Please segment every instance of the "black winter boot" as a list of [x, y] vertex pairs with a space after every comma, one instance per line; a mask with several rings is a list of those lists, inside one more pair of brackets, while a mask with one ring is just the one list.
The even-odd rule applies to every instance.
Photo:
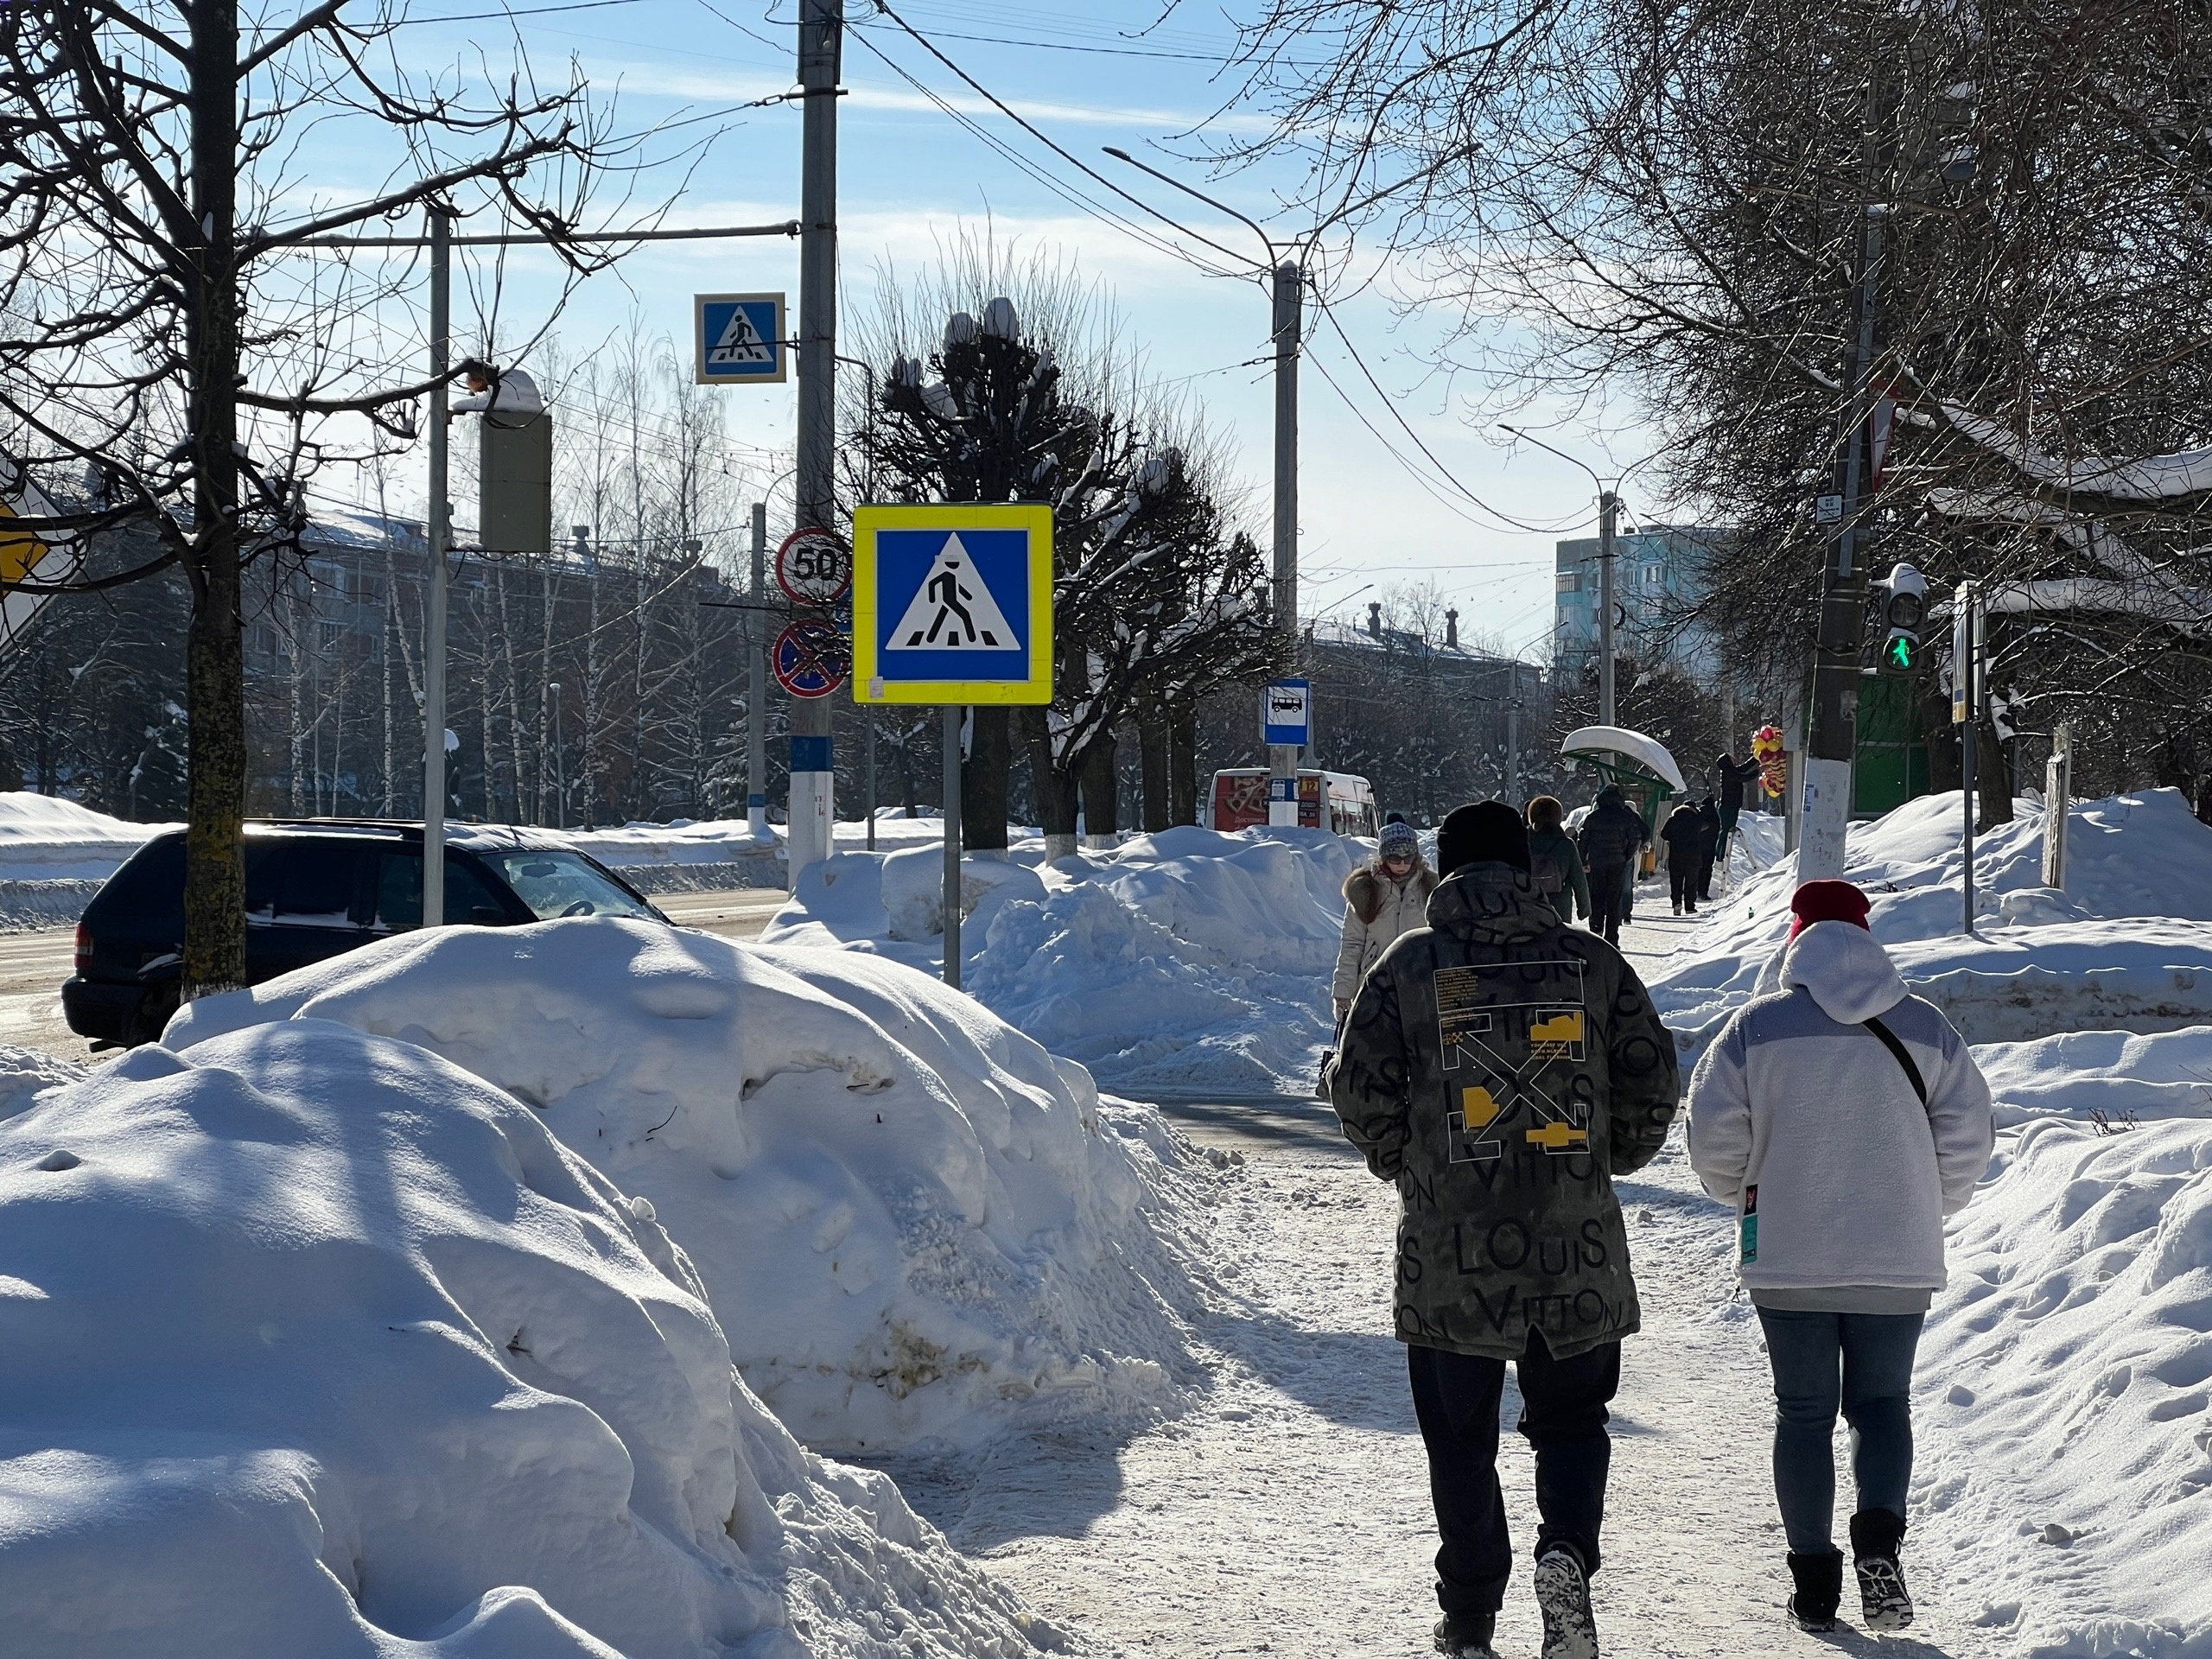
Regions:
[[1824, 1554], [1789, 1554], [1786, 1558], [1794, 1582], [1794, 1592], [1788, 1603], [1788, 1611], [1802, 1629], [1810, 1631], [1833, 1630], [1841, 1595], [1842, 1559], [1840, 1552], [1833, 1549]]
[[1885, 1510], [1863, 1510], [1853, 1517], [1850, 1529], [1856, 1570], [1866, 1627], [1878, 1632], [1903, 1630], [1913, 1623], [1914, 1609], [1902, 1574], [1898, 1549], [1907, 1524], [1903, 1518]]
[[1434, 1627], [1435, 1650], [1451, 1659], [1497, 1659], [1491, 1643], [1494, 1634], [1496, 1618], [1495, 1612], [1447, 1612]]

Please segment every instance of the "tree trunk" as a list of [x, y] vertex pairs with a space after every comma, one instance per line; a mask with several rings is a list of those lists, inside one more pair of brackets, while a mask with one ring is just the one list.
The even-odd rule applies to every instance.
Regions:
[[1138, 721], [1138, 733], [1142, 787], [1142, 829], [1147, 833], [1156, 833], [1171, 826], [1173, 809], [1168, 785], [1170, 746], [1167, 719], [1156, 710]]
[[1085, 830], [1084, 847], [1095, 850], [1110, 850], [1118, 844], [1119, 805], [1116, 741], [1110, 733], [1102, 733], [1085, 752], [1077, 765]]
[[1077, 851], [1077, 803], [1074, 776], [1056, 766], [1046, 709], [1024, 706], [1020, 714], [1022, 735], [1029, 757], [1039, 822], [1046, 842], [1047, 861], [1071, 856]]
[[1195, 825], [1201, 823], [1199, 785], [1197, 770], [1197, 718], [1194, 711], [1183, 710], [1173, 714], [1167, 727], [1168, 753], [1168, 785], [1172, 823]]
[[1975, 756], [1978, 825], [1982, 828], [2013, 822], [2014, 813], [2009, 758], [1991, 720], [1986, 715], [1975, 724], [1976, 753]]
[[964, 849], [971, 852], [1005, 851], [1008, 843], [1008, 787], [1012, 766], [1012, 741], [1009, 708], [1004, 705], [978, 705], [972, 709], [972, 732], [969, 752], [962, 768], [962, 840]]
[[189, 761], [182, 996], [186, 1000], [242, 988], [246, 981], [243, 822], [247, 770], [238, 505], [238, 283], [234, 235], [238, 138], [237, 10], [235, 0], [204, 0], [189, 9], [194, 213], [207, 239], [188, 266], [188, 442], [195, 480], [194, 518], [187, 565], [194, 600], [187, 645]]

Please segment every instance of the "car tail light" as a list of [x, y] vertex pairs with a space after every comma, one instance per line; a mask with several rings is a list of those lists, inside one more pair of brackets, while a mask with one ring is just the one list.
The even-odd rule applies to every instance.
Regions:
[[87, 926], [80, 921], [76, 926], [74, 938], [73, 971], [79, 977], [89, 977], [92, 970], [94, 949], [93, 938]]

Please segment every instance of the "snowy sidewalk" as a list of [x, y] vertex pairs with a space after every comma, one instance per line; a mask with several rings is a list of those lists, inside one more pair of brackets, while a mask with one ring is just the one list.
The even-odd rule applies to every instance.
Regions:
[[[1335, 1137], [1333, 1115], [1317, 1103], [1273, 1103], [1262, 1137], [1236, 1134], [1234, 1105], [1176, 1112], [1186, 1130], [1244, 1152], [1248, 1162], [1223, 1183], [1211, 1229], [1226, 1294], [1198, 1332], [1216, 1377], [1211, 1393], [1185, 1417], [1122, 1439], [1107, 1433], [1013, 1439], [974, 1460], [891, 1465], [912, 1502], [1051, 1619], [1084, 1630], [1105, 1649], [1155, 1659], [1416, 1655], [1429, 1651], [1433, 1541], [1422, 1450], [1412, 1422], [1402, 1349], [1389, 1334], [1388, 1274], [1396, 1200]], [[1755, 1319], [1733, 1293], [1726, 1216], [1696, 1191], [1677, 1136], [1656, 1164], [1621, 1187], [1644, 1306], [1644, 1332], [1626, 1344], [1604, 1567], [1593, 1587], [1607, 1654], [1726, 1658], [1878, 1648], [1897, 1659], [1961, 1659], [1986, 1649], [1951, 1617], [1928, 1560], [1907, 1555], [1923, 1619], [1905, 1638], [1810, 1637], [1783, 1622], [1784, 1554], [1767, 1476], [1771, 1401]], [[1529, 1456], [1510, 1433], [1500, 1461], [1518, 1548], [1535, 1536]], [[1539, 1632], [1524, 1572], [1509, 1596], [1498, 1644], [1507, 1659], [1535, 1655]], [[1688, 921], [1640, 925], [1633, 945], [1662, 948]]]

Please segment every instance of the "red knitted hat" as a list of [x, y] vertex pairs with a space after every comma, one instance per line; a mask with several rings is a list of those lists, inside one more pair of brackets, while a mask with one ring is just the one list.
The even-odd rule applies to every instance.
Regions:
[[1790, 904], [1795, 917], [1789, 936], [1793, 939], [1806, 927], [1819, 921], [1843, 921], [1866, 929], [1871, 904], [1866, 894], [1853, 884], [1841, 880], [1820, 880], [1804, 883], [1796, 889]]

